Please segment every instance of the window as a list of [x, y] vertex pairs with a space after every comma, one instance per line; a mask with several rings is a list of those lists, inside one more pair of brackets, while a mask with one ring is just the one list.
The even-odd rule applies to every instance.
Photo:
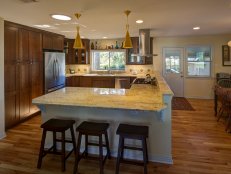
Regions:
[[92, 68], [93, 72], [95, 70], [125, 70], [126, 55], [126, 51], [124, 50], [115, 50], [117, 51], [111, 50], [104, 50], [106, 51], [100, 50], [94, 50], [91, 55], [92, 57]]
[[212, 61], [211, 54], [211, 48], [208, 46], [196, 46], [194, 47], [190, 47], [186, 48], [186, 62], [187, 76], [198, 77], [210, 77], [211, 75], [211, 65]]
[[180, 64], [181, 54], [181, 50], [180, 50], [176, 48], [177, 49], [170, 48], [166, 48], [164, 49], [165, 65], [165, 73], [180, 73], [181, 69]]

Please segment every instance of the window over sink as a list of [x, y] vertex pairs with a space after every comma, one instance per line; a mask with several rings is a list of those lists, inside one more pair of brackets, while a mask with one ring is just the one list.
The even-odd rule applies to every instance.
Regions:
[[126, 50], [121, 49], [119, 50], [95, 50], [91, 51], [91, 63], [92, 69], [93, 71], [108, 70], [125, 70], [126, 56]]

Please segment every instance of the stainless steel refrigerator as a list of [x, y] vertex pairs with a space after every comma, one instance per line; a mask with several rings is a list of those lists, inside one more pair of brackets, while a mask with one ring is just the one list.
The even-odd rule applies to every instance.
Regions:
[[44, 68], [45, 84], [45, 88], [44, 86], [45, 93], [48, 93], [64, 87], [65, 87], [65, 53], [57, 52], [44, 52]]

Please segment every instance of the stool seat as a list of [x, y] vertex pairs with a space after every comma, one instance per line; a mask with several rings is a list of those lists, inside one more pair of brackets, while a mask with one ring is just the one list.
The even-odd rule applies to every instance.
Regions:
[[72, 127], [75, 122], [74, 120], [67, 120], [55, 119], [51, 119], [41, 125], [41, 128], [46, 129], [48, 131], [64, 131]]
[[98, 123], [85, 121], [79, 125], [76, 130], [80, 132], [82, 132], [90, 134], [101, 134], [106, 133], [104, 132], [108, 129], [109, 125], [108, 123]]
[[142, 126], [132, 125], [124, 124], [120, 124], [116, 132], [116, 134], [127, 136], [126, 135], [128, 136], [143, 137], [147, 138], [148, 136], [148, 126]]

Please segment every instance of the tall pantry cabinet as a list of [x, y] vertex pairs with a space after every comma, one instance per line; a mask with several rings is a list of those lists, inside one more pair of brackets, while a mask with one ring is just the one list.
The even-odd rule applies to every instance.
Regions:
[[4, 42], [5, 66], [4, 70], [5, 78], [5, 119], [6, 129], [10, 128], [22, 120], [35, 113], [38, 112], [38, 108], [32, 105], [32, 99], [39, 96], [43, 94], [43, 72], [42, 49], [42, 35], [40, 32], [26, 27], [5, 21], [5, 36]]

